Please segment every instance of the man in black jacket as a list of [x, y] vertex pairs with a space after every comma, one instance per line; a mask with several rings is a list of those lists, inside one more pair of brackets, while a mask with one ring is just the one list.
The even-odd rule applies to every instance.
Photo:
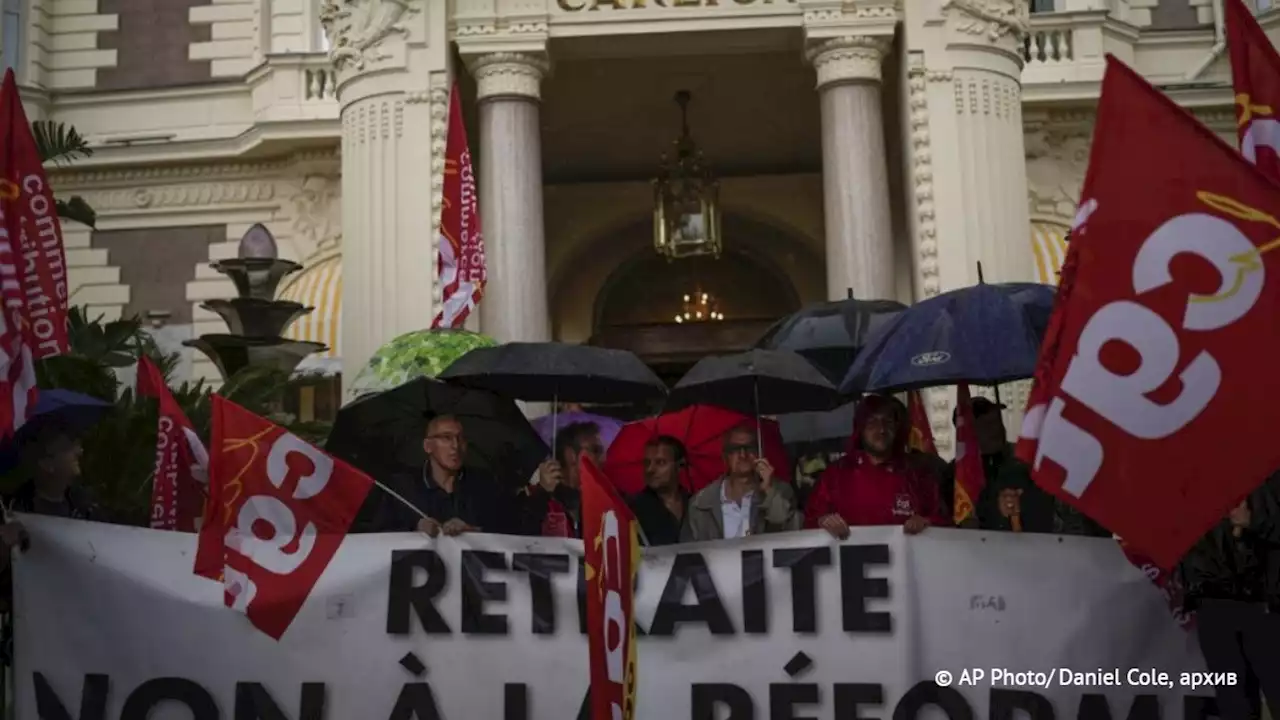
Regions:
[[451, 536], [470, 531], [501, 534], [519, 534], [514, 491], [508, 491], [493, 478], [481, 472], [463, 467], [467, 446], [462, 424], [453, 416], [439, 415], [428, 421], [423, 444], [428, 459], [421, 470], [391, 475], [383, 483], [414, 507], [409, 506], [376, 486], [371, 490], [369, 498], [371, 520], [359, 529], [368, 532], [423, 532], [433, 537], [443, 533]]
[[1185, 591], [1186, 610], [1195, 610], [1199, 642], [1209, 671], [1236, 674], [1237, 683], [1214, 687], [1223, 720], [1256, 720], [1262, 716], [1259, 689], [1265, 695], [1272, 717], [1280, 717], [1280, 473], [1275, 474], [1240, 503], [1232, 512], [1193, 547], [1179, 567]]
[[629, 504], [649, 546], [671, 545], [679, 542], [681, 529], [690, 495], [682, 485], [681, 478], [687, 465], [685, 446], [675, 438], [663, 435], [654, 438], [645, 446], [644, 467], [646, 487], [629, 500]]
[[[1028, 466], [1014, 456], [1013, 447], [1008, 441], [1002, 413], [1006, 406], [981, 396], [971, 398], [970, 404], [984, 475], [984, 483], [979, 497], [970, 499], [974, 505], [974, 515], [967, 526], [988, 530], [1048, 533], [1054, 532], [1054, 500], [1032, 482]], [[953, 459], [941, 487], [949, 496], [946, 501], [951, 506], [955, 485], [955, 463]], [[953, 423], [958, 423], [959, 407], [953, 413]]]

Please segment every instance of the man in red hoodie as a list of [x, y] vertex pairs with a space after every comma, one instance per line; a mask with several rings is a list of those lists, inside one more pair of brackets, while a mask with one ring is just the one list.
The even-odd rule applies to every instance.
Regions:
[[806, 509], [806, 527], [822, 527], [839, 539], [848, 538], [850, 526], [902, 525], [907, 534], [917, 534], [929, 526], [949, 524], [942, 511], [936, 483], [906, 462], [908, 434], [907, 418], [889, 397], [870, 395], [863, 398], [856, 409], [853, 434], [850, 438], [849, 451], [842, 459], [823, 473], [809, 498]]

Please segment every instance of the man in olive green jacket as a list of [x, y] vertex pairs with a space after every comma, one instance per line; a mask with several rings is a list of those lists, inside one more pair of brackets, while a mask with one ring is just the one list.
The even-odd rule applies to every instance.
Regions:
[[727, 473], [700, 491], [690, 500], [681, 532], [681, 542], [689, 542], [730, 539], [765, 533], [781, 532], [803, 529], [803, 515], [797, 511], [794, 491], [788, 484], [775, 481], [774, 470], [767, 460], [759, 456], [756, 430], [749, 426], [740, 426], [730, 430], [723, 438], [723, 454]]

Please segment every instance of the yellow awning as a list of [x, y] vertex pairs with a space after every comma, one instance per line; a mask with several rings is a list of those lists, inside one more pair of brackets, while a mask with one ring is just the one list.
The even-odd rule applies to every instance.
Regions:
[[1036, 281], [1044, 284], [1057, 285], [1060, 280], [1058, 274], [1065, 259], [1067, 244], [1066, 235], [1070, 229], [1065, 225], [1047, 222], [1033, 222], [1031, 229], [1031, 240], [1036, 269]]
[[315, 309], [312, 313], [299, 318], [285, 330], [284, 336], [289, 339], [322, 343], [329, 347], [325, 352], [317, 353], [316, 357], [341, 358], [342, 257], [339, 253], [319, 259], [288, 278], [278, 294], [278, 299], [294, 301]]

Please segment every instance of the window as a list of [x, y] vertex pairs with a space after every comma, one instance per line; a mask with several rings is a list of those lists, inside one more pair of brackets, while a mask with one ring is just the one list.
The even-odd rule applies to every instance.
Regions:
[[1031, 0], [1031, 7], [1030, 9], [1032, 13], [1051, 13], [1055, 11], [1055, 0]]
[[24, 47], [23, 47], [25, 11], [26, 0], [3, 0], [3, 13], [0, 19], [0, 50], [3, 54], [3, 60], [5, 68], [13, 68], [16, 73], [20, 73]]
[[1273, 0], [1256, 0], [1256, 10], [1259, 15], [1270, 10], [1273, 8]]

